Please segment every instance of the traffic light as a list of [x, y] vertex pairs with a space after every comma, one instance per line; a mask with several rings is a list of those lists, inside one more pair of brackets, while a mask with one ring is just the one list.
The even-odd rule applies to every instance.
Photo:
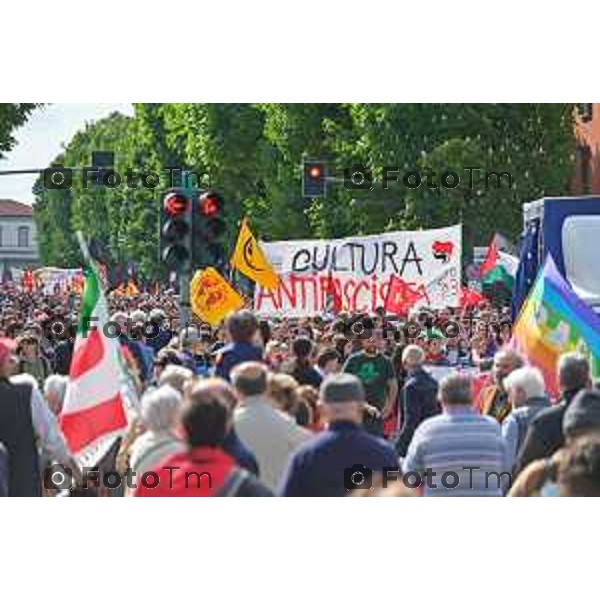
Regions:
[[192, 214], [191, 216], [192, 201], [186, 191], [180, 188], [175, 188], [168, 191], [162, 200], [160, 223], [160, 259], [171, 271], [184, 272], [189, 271], [191, 264]]
[[206, 191], [198, 196], [193, 208], [192, 265], [195, 270], [211, 266], [223, 271], [227, 262], [227, 258], [224, 244], [227, 228], [224, 212], [224, 202], [222, 196], [213, 191]]
[[90, 175], [90, 181], [92, 185], [103, 186], [106, 181], [110, 181], [110, 177], [114, 170], [115, 153], [111, 151], [92, 151], [92, 168], [95, 172]]
[[326, 188], [326, 176], [325, 163], [318, 161], [309, 161], [303, 163], [303, 175], [302, 190], [303, 196], [309, 198], [324, 197]]

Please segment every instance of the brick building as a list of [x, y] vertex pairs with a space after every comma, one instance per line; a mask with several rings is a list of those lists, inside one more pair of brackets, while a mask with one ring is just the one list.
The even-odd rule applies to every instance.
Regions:
[[600, 104], [577, 104], [576, 123], [576, 135], [577, 141], [575, 174], [571, 186], [573, 195], [594, 194], [600, 194]]

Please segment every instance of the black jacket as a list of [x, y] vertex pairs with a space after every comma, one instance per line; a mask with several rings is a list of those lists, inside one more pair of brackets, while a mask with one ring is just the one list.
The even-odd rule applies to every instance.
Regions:
[[420, 367], [408, 376], [401, 394], [402, 412], [402, 428], [396, 442], [396, 450], [400, 456], [405, 456], [414, 433], [419, 424], [424, 420], [441, 412], [441, 408], [437, 399], [438, 384], [436, 380], [422, 368]]
[[529, 424], [516, 464], [516, 473], [520, 471], [531, 462], [538, 459], [551, 457], [564, 444], [563, 427], [563, 419], [566, 409], [579, 390], [564, 393], [560, 403], [540, 411]]
[[31, 410], [31, 386], [27, 384], [13, 384], [5, 379], [0, 379], [0, 442], [4, 445], [7, 452], [9, 461], [8, 494], [13, 497], [34, 496], [40, 496], [39, 473], [39, 458], [36, 445]]

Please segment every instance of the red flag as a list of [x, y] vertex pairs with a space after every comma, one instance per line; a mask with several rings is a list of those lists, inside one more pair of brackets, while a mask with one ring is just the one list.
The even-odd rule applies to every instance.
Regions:
[[23, 273], [21, 279], [21, 285], [24, 290], [30, 293], [34, 290], [34, 278], [33, 271], [28, 267]]
[[495, 267], [499, 259], [499, 254], [498, 249], [494, 240], [493, 239], [488, 248], [485, 260], [480, 266], [480, 274], [482, 278]]
[[481, 294], [475, 290], [467, 287], [462, 287], [460, 293], [460, 307], [470, 307], [479, 305], [483, 301], [485, 301], [485, 297]]
[[415, 290], [413, 284], [408, 284], [401, 278], [395, 275], [391, 275], [389, 283], [388, 291], [384, 307], [387, 312], [404, 315], [407, 314], [411, 307], [419, 300], [424, 297], [425, 291], [423, 286]]

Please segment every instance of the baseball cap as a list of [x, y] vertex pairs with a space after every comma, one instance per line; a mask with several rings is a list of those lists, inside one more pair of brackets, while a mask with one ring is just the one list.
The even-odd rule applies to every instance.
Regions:
[[566, 437], [571, 436], [582, 430], [595, 429], [600, 430], [600, 392], [596, 390], [589, 390], [585, 389], [576, 394], [572, 401], [566, 410], [563, 419], [563, 432]]
[[341, 373], [328, 376], [322, 384], [320, 392], [323, 403], [362, 402], [366, 399], [362, 383], [357, 377], [348, 373]]
[[0, 361], [4, 361], [5, 357], [16, 349], [16, 341], [10, 338], [0, 337]]

